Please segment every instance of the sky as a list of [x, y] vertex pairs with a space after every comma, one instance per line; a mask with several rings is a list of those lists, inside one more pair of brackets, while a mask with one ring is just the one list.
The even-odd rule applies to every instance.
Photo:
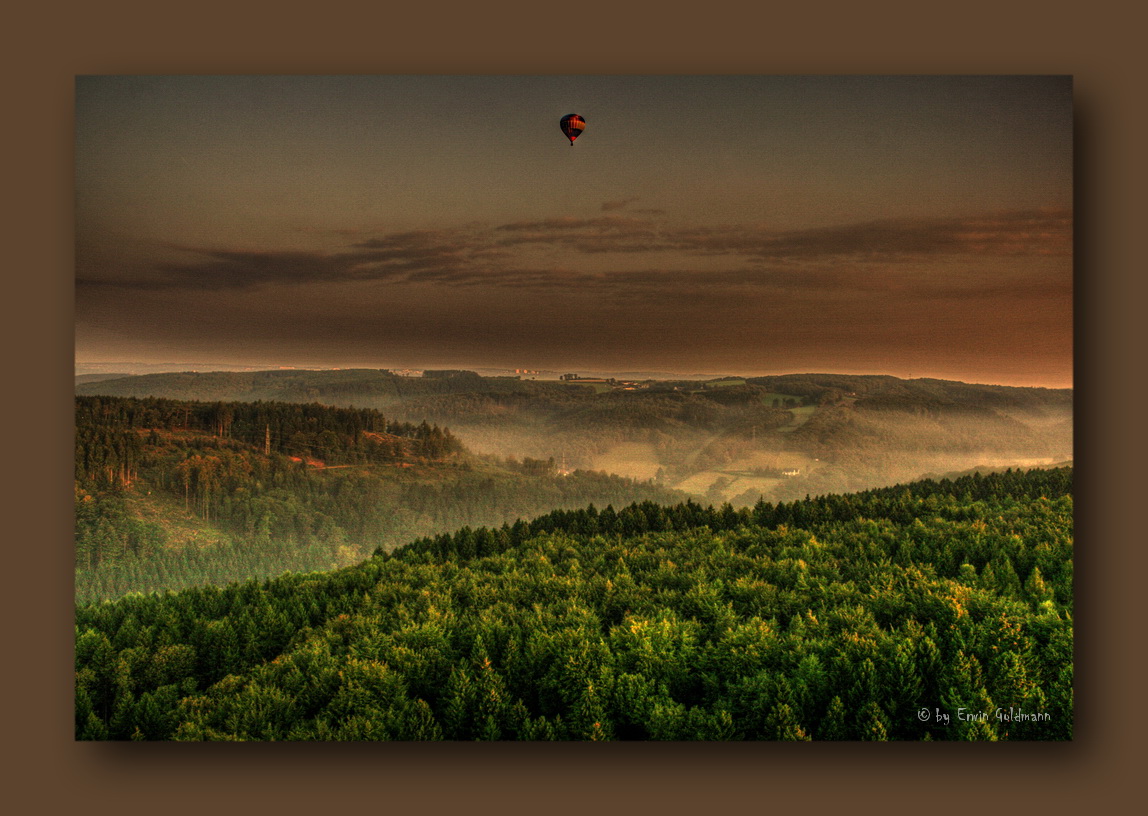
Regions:
[[[264, 366], [402, 368], [522, 368], [561, 371], [661, 371], [680, 374], [867, 373], [1045, 387], [1072, 386], [1072, 83], [1063, 76], [81, 76], [76, 81], [76, 361], [190, 362]], [[587, 127], [572, 147], [557, 124], [567, 112], [582, 115]]]

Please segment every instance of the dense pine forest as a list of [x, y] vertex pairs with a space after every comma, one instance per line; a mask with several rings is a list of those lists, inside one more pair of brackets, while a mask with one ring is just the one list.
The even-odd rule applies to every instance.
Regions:
[[359, 562], [377, 548], [392, 548], [423, 535], [471, 526], [495, 525], [559, 508], [647, 500], [675, 502], [683, 495], [656, 485], [584, 470], [562, 475], [552, 460], [482, 458], [471, 455], [449, 430], [426, 422], [408, 423], [388, 419], [377, 410], [269, 402], [241, 403], [80, 396], [76, 400], [76, 585], [78, 601], [114, 598], [129, 592], [146, 592], [272, 576], [285, 572], [327, 569]]
[[76, 736], [83, 740], [1065, 740], [1073, 734], [1073, 506], [1070, 467], [927, 481], [857, 493], [743, 507], [651, 502], [556, 511], [536, 518], [424, 537], [339, 570], [78, 605], [76, 619]]

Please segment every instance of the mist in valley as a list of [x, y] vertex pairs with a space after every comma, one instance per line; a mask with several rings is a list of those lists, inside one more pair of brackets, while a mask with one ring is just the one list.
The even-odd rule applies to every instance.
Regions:
[[473, 453], [514, 461], [545, 461], [552, 472], [561, 474], [580, 469], [601, 471], [677, 489], [699, 501], [747, 506], [761, 499], [776, 502], [981, 471], [1049, 466], [1073, 460], [1071, 390], [977, 386], [945, 381], [909, 381], [891, 377], [851, 378], [804, 375], [724, 387], [650, 382], [635, 390], [599, 390], [539, 383], [523, 384], [529, 390], [505, 393], [476, 391], [458, 395], [377, 400], [376, 406], [407, 422], [426, 420], [448, 426]]
[[480, 376], [470, 371], [429, 372], [420, 376], [403, 376], [384, 370], [157, 374], [77, 384], [77, 393], [241, 401], [271, 400], [376, 409], [399, 422], [427, 422], [447, 428], [475, 455], [557, 476], [580, 470], [603, 472], [673, 488], [701, 502], [747, 505], [854, 491], [971, 471], [1048, 466], [1072, 461], [1072, 390], [982, 385], [931, 379], [908, 380], [882, 375], [808, 374], [692, 381], [563, 381]]
[[1001, 469], [1051, 466], [1072, 460], [1071, 419], [1066, 415], [1061, 423], [1047, 429], [1021, 423], [1027, 433], [1021, 444], [990, 444], [997, 430], [992, 422], [965, 425], [959, 445], [939, 442], [934, 428], [921, 428], [905, 417], [893, 444], [861, 439], [851, 446], [826, 444], [805, 436], [770, 435], [755, 439], [689, 429], [670, 435], [663, 432], [631, 433], [621, 440], [588, 432], [556, 431], [535, 423], [493, 428], [459, 423], [451, 429], [473, 452], [505, 458], [552, 460], [556, 471], [580, 469], [596, 470], [640, 480], [652, 479], [704, 501], [732, 503], [736, 507], [767, 501], [788, 501], [810, 495], [851, 492], [929, 478], [942, 478], [977, 470], [984, 472]]

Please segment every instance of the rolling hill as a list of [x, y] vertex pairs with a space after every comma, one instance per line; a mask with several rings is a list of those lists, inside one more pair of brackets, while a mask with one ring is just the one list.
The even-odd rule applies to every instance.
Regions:
[[241, 403], [98, 397], [76, 398], [76, 590], [81, 601], [116, 597], [128, 592], [161, 590], [335, 567], [357, 562], [379, 547], [392, 548], [417, 536], [473, 525], [499, 524], [561, 508], [642, 500], [676, 501], [683, 495], [654, 484], [588, 471], [560, 473], [552, 460], [504, 460], [473, 455], [447, 430], [425, 422], [415, 424], [392, 420], [373, 410], [271, 402]]
[[309, 402], [374, 409], [411, 424], [426, 421], [447, 427], [474, 452], [556, 461], [570, 468], [599, 469], [642, 480], [656, 475], [664, 485], [744, 507], [762, 497], [776, 501], [832, 492], [861, 490], [916, 479], [925, 474], [984, 468], [1047, 466], [1073, 458], [1072, 390], [979, 385], [930, 379], [904, 380], [889, 376], [809, 374], [694, 381], [536, 381], [505, 377], [483, 377], [471, 372], [428, 372], [417, 378], [376, 370], [159, 373], [76, 385], [79, 394], [214, 400]]

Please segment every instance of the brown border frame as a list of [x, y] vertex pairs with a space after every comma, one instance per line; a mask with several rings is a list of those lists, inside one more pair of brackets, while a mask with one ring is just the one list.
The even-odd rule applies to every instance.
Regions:
[[[1060, 812], [1100, 801], [1133, 801], [1144, 657], [1137, 623], [1144, 552], [1133, 448], [1142, 431], [1143, 319], [1132, 311], [1145, 303], [1142, 242], [1134, 262], [1133, 214], [1144, 170], [1143, 46], [1121, 2], [1023, 4], [974, 0], [952, 7], [888, 1], [751, 10], [749, 3], [628, 7], [599, 0], [544, 6], [535, 2], [404, 5], [203, 2], [169, 7], [133, 0], [81, 5], [49, 0], [8, 13], [14, 49], [4, 53], [6, 95], [4, 222], [12, 227], [4, 343], [11, 387], [6, 390], [6, 545], [5, 776], [16, 812], [108, 812], [147, 807], [170, 813], [257, 811], [307, 813], [346, 808], [490, 811], [770, 810], [779, 805], [859, 811], [1001, 809], [1007, 802]], [[1077, 364], [1078, 621], [1076, 738], [1072, 743], [1028, 745], [521, 745], [214, 745], [76, 744], [71, 730], [71, 557], [72, 163], [73, 79], [80, 73], [1050, 73], [1075, 75], [1077, 122]]]

